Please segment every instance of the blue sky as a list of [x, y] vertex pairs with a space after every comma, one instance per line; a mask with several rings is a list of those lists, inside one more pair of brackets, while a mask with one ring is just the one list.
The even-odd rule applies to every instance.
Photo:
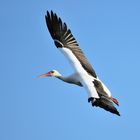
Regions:
[[[140, 94], [139, 90], [140, 52], [140, 1], [136, 0], [119, 0], [115, 1], [109, 0], [94, 0], [84, 1], [76, 0], [66, 1], [46, 0], [26, 1], [28, 0], [21, 1], [15, 0], [11, 1], [5, 0], [0, 0], [0, 65], [1, 63], [0, 74], [1, 79], [0, 82], [0, 140], [77, 140], [96, 139], [100, 140], [105, 139], [112, 140], [125, 139], [130, 140], [135, 139], [139, 139], [140, 121], [140, 113], [139, 104]], [[94, 67], [98, 75], [111, 91], [114, 97], [118, 99], [121, 106], [117, 109], [121, 112], [121, 117], [116, 116], [99, 108], [93, 108], [87, 101], [87, 94], [84, 89], [73, 85], [66, 84], [54, 78], [50, 78], [38, 79], [37, 76], [52, 69], [56, 69], [64, 75], [68, 75], [73, 72], [71, 67], [68, 62], [60, 52], [55, 47], [46, 27], [44, 16], [47, 10], [52, 10], [57, 13], [68, 26], [77, 40], [89, 61]]]

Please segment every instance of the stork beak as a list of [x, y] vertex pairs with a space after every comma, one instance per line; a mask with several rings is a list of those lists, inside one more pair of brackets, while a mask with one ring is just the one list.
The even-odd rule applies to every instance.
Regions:
[[52, 72], [47, 72], [49, 73], [45, 73], [37, 77], [39, 78], [48, 77], [52, 76], [51, 73]]

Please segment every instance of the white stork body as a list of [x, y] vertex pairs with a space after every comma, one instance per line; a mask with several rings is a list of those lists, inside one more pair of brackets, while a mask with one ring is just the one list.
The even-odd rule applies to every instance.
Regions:
[[50, 14], [47, 10], [47, 14], [45, 17], [47, 26], [50, 33], [53, 39], [56, 46], [66, 57], [69, 61], [72, 66], [73, 66], [75, 73], [67, 77], [64, 77], [55, 70], [51, 71], [40, 76], [41, 77], [48, 76], [52, 76], [56, 77], [65, 82], [75, 84], [81, 86], [82, 86], [87, 90], [89, 98], [88, 99], [89, 103], [91, 100], [92, 105], [94, 106], [98, 106], [104, 109], [120, 116], [119, 112], [117, 110], [114, 106], [113, 102], [118, 105], [118, 101], [114, 98], [112, 97], [110, 92], [108, 89], [97, 76], [94, 70], [87, 60], [74, 37], [73, 36], [70, 30], [69, 28], [68, 30], [66, 23], [63, 23], [59, 17], [54, 13], [53, 14], [52, 10]]
[[87, 91], [89, 93], [89, 97], [98, 98], [99, 98], [98, 94], [94, 86], [92, 81], [94, 81], [94, 77], [91, 77], [83, 68], [78, 60], [69, 49], [65, 48], [59, 48], [62, 53], [67, 57], [70, 63], [73, 67], [75, 71], [75, 79], [80, 82]]

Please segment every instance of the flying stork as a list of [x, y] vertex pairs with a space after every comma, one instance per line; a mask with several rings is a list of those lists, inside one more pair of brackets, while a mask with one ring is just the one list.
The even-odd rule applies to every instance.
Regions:
[[114, 103], [119, 106], [117, 99], [113, 98], [110, 91], [109, 90], [105, 85], [97, 76], [94, 70], [90, 64], [87, 60], [79, 46], [76, 40], [72, 34], [70, 29], [67, 26], [65, 22], [62, 22], [61, 18], [57, 16], [57, 14], [52, 11], [51, 12], [47, 11], [47, 13], [45, 16], [46, 24], [56, 47], [65, 55], [74, 69], [75, 73], [67, 77], [63, 77], [57, 70], [53, 70], [39, 76], [40, 77], [52, 76], [57, 78], [65, 82], [83, 87], [87, 90], [88, 96], [88, 102], [91, 102], [92, 106], [99, 107], [100, 107], [106, 110], [119, 116], [120, 116], [120, 113], [119, 113], [114, 105]]

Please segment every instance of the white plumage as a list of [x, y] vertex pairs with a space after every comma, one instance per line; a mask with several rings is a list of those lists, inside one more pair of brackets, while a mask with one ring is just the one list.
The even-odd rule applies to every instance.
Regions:
[[70, 63], [73, 67], [75, 71], [76, 75], [75, 79], [77, 79], [85, 88], [89, 94], [89, 97], [98, 98], [99, 98], [98, 94], [92, 82], [94, 80], [93, 77], [90, 76], [83, 68], [78, 60], [75, 56], [71, 51], [72, 50], [70, 50], [66, 48], [59, 48], [59, 49], [66, 57], [69, 61]]

